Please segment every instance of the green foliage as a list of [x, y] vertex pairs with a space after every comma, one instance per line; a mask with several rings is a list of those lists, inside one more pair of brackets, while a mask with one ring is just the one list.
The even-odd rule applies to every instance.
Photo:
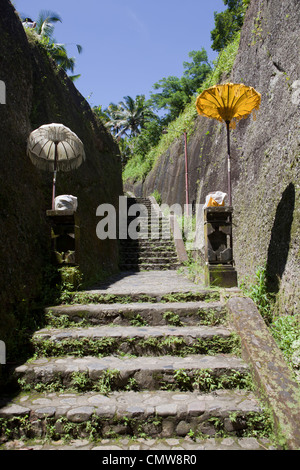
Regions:
[[169, 324], [175, 326], [182, 326], [183, 324], [180, 319], [179, 315], [174, 313], [175, 312], [170, 311], [166, 311], [163, 315], [163, 317], [168, 323]]
[[153, 120], [158, 121], [158, 117], [154, 114], [150, 101], [145, 100], [145, 95], [137, 95], [135, 99], [129, 96], [125, 96], [118, 104], [111, 103], [109, 107], [103, 112], [107, 114], [108, 119], [104, 125], [118, 138], [124, 135], [128, 135], [128, 131], [131, 137], [137, 136], [145, 126], [146, 122]]
[[229, 76], [231, 71], [238, 51], [240, 40], [240, 32], [237, 32], [234, 36], [231, 42], [221, 51], [215, 61], [213, 61], [214, 67], [212, 71], [202, 85], [198, 90], [199, 95], [203, 90], [219, 83], [223, 80], [224, 81]]
[[[56, 64], [64, 70], [73, 72], [75, 65], [75, 58], [69, 57], [65, 45], [60, 43], [57, 43], [53, 36], [54, 33], [55, 23], [62, 22], [61, 17], [56, 13], [44, 10], [40, 12], [36, 22], [36, 26], [32, 28], [27, 27], [25, 22], [24, 28], [29, 40], [33, 40], [38, 42], [52, 59], [54, 60]], [[76, 46], [78, 53], [82, 53], [82, 46], [76, 43]], [[69, 77], [74, 80], [79, 77], [79, 75]], [[26, 17], [22, 19], [25, 21]]]
[[204, 267], [198, 259], [194, 259], [190, 254], [188, 251], [188, 254], [189, 258], [188, 261], [184, 262], [184, 267], [179, 268], [178, 271], [179, 273], [184, 272], [185, 275], [194, 282], [197, 283], [203, 283], [204, 281]]
[[274, 295], [268, 292], [267, 288], [266, 273], [266, 268], [263, 266], [259, 266], [255, 274], [255, 279], [254, 283], [247, 282], [247, 278], [242, 282], [240, 286], [244, 293], [254, 301], [260, 313], [264, 319], [267, 324], [272, 322], [273, 315], [273, 311]]
[[144, 320], [140, 314], [137, 314], [134, 318], [130, 320], [130, 324], [133, 326], [138, 326], [136, 327], [143, 326], [147, 326], [147, 322]]
[[153, 193], [150, 195], [153, 196], [155, 198], [156, 202], [160, 205], [162, 204], [162, 199], [161, 195], [158, 190], [155, 189]]
[[300, 315], [286, 315], [281, 317], [276, 318], [270, 326], [270, 330], [279, 348], [281, 349], [286, 360], [291, 369], [296, 373], [300, 368]]
[[179, 78], [175, 76], [170, 76], [166, 78], [163, 78], [153, 85], [154, 90], [162, 90], [158, 93], [151, 93], [151, 99], [157, 110], [165, 109], [169, 113], [163, 118], [164, 123], [169, 123], [178, 117], [190, 100], [190, 98], [205, 79], [211, 70], [211, 65], [209, 64], [207, 54], [203, 47], [202, 50], [189, 52], [189, 56], [192, 60], [192, 62], [184, 62], [183, 65], [185, 69], [183, 76]]
[[149, 152], [151, 148], [157, 145], [161, 136], [162, 128], [162, 123], [157, 119], [153, 119], [153, 120], [146, 122], [138, 135], [130, 140], [130, 144], [131, 150], [133, 155], [139, 155], [143, 156]]
[[146, 155], [137, 154], [133, 153], [133, 155], [128, 162], [123, 172], [123, 180], [130, 180], [134, 181], [139, 180], [143, 180], [152, 169], [160, 156], [166, 151], [176, 138], [181, 137], [187, 129], [187, 136], [191, 135], [197, 113], [194, 103], [190, 103], [176, 120], [171, 122], [168, 126], [167, 132], [161, 135], [158, 144], [150, 149], [150, 150]]
[[228, 7], [226, 10], [220, 13], [214, 12], [215, 28], [211, 31], [212, 49], [219, 52], [225, 48], [233, 39], [237, 32], [239, 32], [243, 24], [245, 12], [249, 3], [249, 0], [223, 0], [224, 4]]
[[115, 369], [111, 370], [112, 369], [108, 369], [103, 372], [96, 385], [94, 385], [94, 390], [95, 390], [102, 394], [106, 395], [108, 394], [114, 389], [116, 380], [120, 374], [120, 371], [119, 371]]
[[[169, 123], [163, 134], [159, 135], [160, 139], [156, 146], [153, 146], [146, 154], [142, 154], [133, 152], [132, 156], [128, 161], [123, 171], [123, 181], [136, 181], [143, 180], [146, 176], [155, 166], [159, 159], [168, 149], [176, 139], [182, 137], [183, 133], [187, 132], [187, 139], [191, 136], [194, 130], [195, 122], [198, 115], [195, 106], [195, 95], [189, 101], [183, 110], [177, 118]], [[201, 85], [196, 91], [200, 93], [205, 89], [219, 83], [225, 77], [229, 76], [238, 50], [240, 38], [240, 33], [237, 33], [234, 38], [225, 49], [221, 51], [218, 57], [213, 63], [214, 66]]]
[[282, 351], [287, 363], [295, 375], [296, 380], [299, 380], [300, 375], [298, 371], [300, 367], [300, 319], [299, 315], [287, 315], [276, 318], [274, 316], [274, 309], [276, 298], [274, 294], [269, 292], [267, 288], [266, 268], [260, 266], [255, 273], [255, 279], [254, 283], [248, 282], [245, 279], [240, 286], [244, 293], [254, 301], [259, 311], [269, 328], [278, 346]]
[[241, 372], [234, 370], [232, 370], [220, 375], [214, 373], [213, 369], [200, 369], [188, 374], [184, 369], [179, 369], [174, 371], [174, 384], [169, 385], [169, 389], [175, 390], [178, 389], [182, 391], [189, 391], [198, 390], [207, 393], [217, 390], [224, 389], [245, 389], [249, 390], [253, 389], [253, 381], [250, 373], [246, 372]]

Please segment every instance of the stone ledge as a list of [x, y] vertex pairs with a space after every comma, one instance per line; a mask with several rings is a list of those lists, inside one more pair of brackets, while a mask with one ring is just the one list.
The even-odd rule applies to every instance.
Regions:
[[300, 390], [298, 385], [294, 380], [281, 352], [277, 346], [257, 308], [252, 300], [248, 298], [236, 297], [232, 297], [227, 303], [227, 307], [230, 317], [230, 319], [241, 338], [243, 358], [251, 365], [254, 373], [254, 378], [262, 394], [262, 398], [267, 402], [271, 409], [273, 414], [275, 425], [280, 436], [284, 436], [288, 449], [293, 450], [300, 450]]
[[[129, 437], [123, 437], [116, 440], [112, 439], [102, 439], [97, 442], [91, 442], [87, 439], [79, 439], [66, 442], [62, 440], [46, 442], [36, 439], [33, 444], [32, 442], [27, 443], [23, 441], [11, 441], [3, 444], [1, 450], [73, 450], [128, 451], [169, 451], [190, 451], [213, 450], [275, 450], [267, 439], [243, 438], [229, 437], [229, 438], [192, 439], [187, 436], [184, 438], [173, 438], [161, 439], [141, 438], [133, 439]], [[201, 458], [199, 453], [199, 459]]]

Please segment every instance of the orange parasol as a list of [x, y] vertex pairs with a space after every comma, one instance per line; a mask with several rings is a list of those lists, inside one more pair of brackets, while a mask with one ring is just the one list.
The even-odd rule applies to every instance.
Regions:
[[205, 90], [197, 97], [196, 104], [196, 108], [198, 113], [209, 118], [217, 119], [218, 121], [226, 123], [227, 133], [228, 163], [228, 189], [229, 205], [231, 205], [231, 179], [230, 156], [230, 128], [235, 128], [238, 121], [246, 118], [252, 113], [255, 120], [255, 110], [258, 110], [261, 102], [261, 95], [253, 88], [240, 84], [226, 83], [228, 84], [217, 85]]

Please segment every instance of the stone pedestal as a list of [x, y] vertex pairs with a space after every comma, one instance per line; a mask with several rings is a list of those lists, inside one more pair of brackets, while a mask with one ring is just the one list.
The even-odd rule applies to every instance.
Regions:
[[219, 206], [221, 207], [209, 207], [204, 209], [204, 229], [205, 251], [205, 282], [208, 286], [231, 287], [237, 286], [237, 273], [234, 267], [232, 240], [232, 207]]
[[54, 263], [60, 265], [79, 265], [79, 242], [80, 234], [79, 219], [76, 212], [69, 210], [48, 210], [46, 214], [50, 221], [51, 225], [52, 253]]

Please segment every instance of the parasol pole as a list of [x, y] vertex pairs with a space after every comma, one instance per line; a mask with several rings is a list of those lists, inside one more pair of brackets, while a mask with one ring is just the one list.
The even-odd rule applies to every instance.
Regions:
[[185, 176], [186, 194], [186, 201], [187, 217], [189, 214], [189, 194], [188, 175], [188, 165], [187, 146], [187, 136], [186, 132], [184, 132], [185, 150]]
[[52, 201], [52, 210], [54, 210], [54, 206], [55, 192], [56, 180], [57, 166], [57, 162], [58, 156], [57, 147], [59, 142], [56, 141], [54, 142], [55, 146], [55, 150], [54, 167], [53, 184]]
[[230, 131], [229, 129], [230, 121], [226, 121], [227, 135], [227, 144], [228, 162], [228, 192], [229, 206], [233, 205], [232, 204], [231, 191], [231, 166], [230, 147]]

